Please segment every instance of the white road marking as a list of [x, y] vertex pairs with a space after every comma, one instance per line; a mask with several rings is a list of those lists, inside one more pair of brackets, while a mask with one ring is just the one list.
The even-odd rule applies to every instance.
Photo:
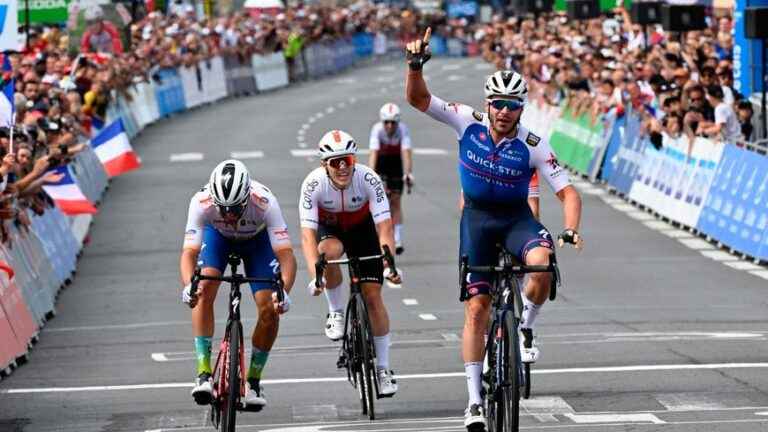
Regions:
[[674, 229], [674, 228], [670, 226], [670, 225], [663, 221], [657, 220], [649, 220], [642, 223], [644, 224], [644, 225], [652, 229], [661, 231]]
[[355, 78], [341, 78], [336, 80], [336, 82], [340, 84], [352, 84], [357, 82], [357, 79]]
[[157, 362], [166, 362], [169, 360], [168, 359], [164, 353], [152, 353], [151, 356], [152, 359]]
[[760, 270], [756, 271], [750, 271], [749, 273], [762, 278], [768, 280], [768, 270]]
[[304, 157], [315, 156], [317, 155], [317, 151], [313, 149], [291, 149], [290, 151], [292, 156], [297, 157]]
[[335, 110], [336, 109], [332, 106], [330, 106], [326, 108], [325, 112], [329, 114], [333, 113]]
[[445, 79], [448, 81], [458, 81], [464, 78], [463, 76], [459, 75], [450, 75]]
[[692, 249], [699, 250], [714, 249], [714, 246], [705, 240], [698, 238], [682, 238], [678, 240], [687, 247]]
[[380, 71], [387, 72], [395, 71], [396, 69], [396, 67], [392, 65], [384, 65], [386, 66], [382, 66], [375, 68]]
[[459, 336], [455, 333], [443, 333], [442, 336], [446, 341], [453, 342], [457, 342], [461, 340]]
[[765, 411], [761, 412], [756, 412], [755, 415], [762, 416], [768, 416], [768, 411]]
[[339, 102], [337, 105], [338, 108], [341, 109], [345, 108], [347, 104], [346, 102]]
[[305, 123], [300, 127], [301, 131], [305, 131], [310, 128], [310, 124], [309, 123]]
[[339, 418], [338, 410], [336, 405], [330, 404], [324, 405], [294, 406], [292, 408], [292, 418], [296, 421], [319, 421], [338, 420]]
[[230, 154], [231, 158], [236, 159], [258, 159], [264, 157], [264, 151], [241, 151], [239, 152], [231, 152]]
[[533, 397], [529, 399], [525, 399], [521, 400], [522, 406], [525, 412], [530, 414], [540, 422], [559, 422], [555, 416], [556, 415], [562, 415], [575, 412], [573, 409], [563, 398], [555, 396], [549, 397]]
[[483, 63], [478, 63], [475, 65], [475, 69], [480, 70], [489, 70], [493, 68], [491, 64], [489, 63], [481, 62]]
[[735, 261], [739, 259], [732, 255], [727, 252], [719, 250], [702, 250], [700, 253], [706, 257], [718, 261]]
[[435, 315], [427, 313], [428, 314], [419, 314], [419, 317], [423, 320], [429, 321], [433, 320], [437, 320], [437, 318]]
[[677, 229], [672, 229], [674, 230], [661, 231], [663, 234], [673, 238], [691, 238], [694, 236], [693, 235], [685, 231]]
[[654, 216], [646, 212], [639, 210], [634, 210], [636, 211], [627, 212], [627, 214], [630, 218], [641, 221], [655, 221], [656, 219]]
[[324, 117], [325, 115], [322, 111], [315, 113], [315, 118], [318, 119], [320, 119]]
[[193, 152], [188, 153], [179, 153], [170, 155], [170, 162], [187, 162], [200, 161], [204, 159], [203, 153]]
[[591, 424], [596, 423], [617, 423], [636, 422], [643, 423], [663, 424], [667, 423], [654, 415], [649, 413], [633, 414], [576, 414], [566, 413], [564, 415], [576, 423], [587, 423]]
[[357, 102], [357, 98], [355, 97], [350, 97], [349, 99], [348, 97], [348, 102], [351, 103], [355, 103]]
[[737, 270], [753, 271], [756, 270], [764, 270], [764, 268], [760, 266], [750, 262], [746, 261], [733, 261], [723, 263], [728, 266]]
[[[716, 363], [714, 364], [677, 364], [622, 366], [579, 368], [547, 369], [535, 369], [530, 372], [536, 375], [597, 373], [618, 372], [639, 372], [695, 370], [748, 369], [768, 369], [768, 363]], [[66, 387], [15, 388], [0, 389], [0, 394], [63, 393], [72, 392], [107, 391], [179, 388], [187, 388], [192, 387], [194, 383], [182, 382], [180, 383], [165, 383], [143, 384], [100, 386]], [[312, 378], [271, 379], [262, 380], [262, 384], [297, 384], [347, 382], [347, 377], [320, 377]], [[458, 378], [465, 377], [465, 372], [447, 372], [443, 373], [411, 374], [399, 375], [396, 378], [405, 380], [412, 379]]]
[[438, 148], [414, 148], [413, 153], [417, 155], [445, 155], [449, 154], [447, 150]]
[[303, 149], [307, 147], [307, 146], [306, 142], [300, 142], [299, 141], [298, 146]]
[[376, 82], [382, 83], [387, 82], [391, 82], [396, 79], [396, 77], [390, 76], [381, 76], [376, 79]]
[[598, 196], [601, 196], [606, 195], [609, 193], [603, 189], [599, 188], [592, 188], [590, 189], [586, 189], [581, 192], [588, 195]]
[[455, 64], [446, 64], [442, 66], [442, 70], [446, 71], [453, 70], [457, 70], [461, 68], [461, 65]]
[[419, 304], [418, 300], [414, 299], [407, 298], [402, 300], [405, 305], [408, 306], [412, 306], [417, 305]]
[[654, 398], [665, 407], [668, 411], [697, 411], [720, 410], [728, 407], [719, 401], [711, 394], [687, 393], [665, 393], [663, 394], [655, 394]]
[[638, 209], [630, 204], [622, 202], [622, 203], [613, 204], [610, 206], [619, 211], [626, 212], [633, 212], [637, 210]]

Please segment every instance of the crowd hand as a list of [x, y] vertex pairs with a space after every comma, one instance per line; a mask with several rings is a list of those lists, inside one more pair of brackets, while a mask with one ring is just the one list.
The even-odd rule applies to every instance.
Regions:
[[40, 174], [44, 172], [49, 168], [50, 164], [50, 157], [46, 155], [46, 156], [41, 157], [35, 161], [33, 168], [33, 172]]
[[182, 302], [186, 304], [191, 308], [193, 308], [196, 306], [198, 298], [197, 293], [193, 295], [191, 293], [191, 283], [185, 286], [182, 292]]
[[558, 237], [558, 243], [559, 247], [563, 247], [567, 243], [574, 245], [577, 250], [581, 250], [583, 247], [583, 240], [580, 234], [576, 230], [570, 229], [565, 229]]
[[414, 185], [414, 178], [412, 173], [408, 173], [403, 176], [403, 180], [405, 184], [407, 189], [407, 193], [410, 194], [412, 189]]
[[322, 293], [325, 288], [326, 284], [326, 279], [323, 277], [321, 281], [320, 287], [316, 287], [316, 278], [313, 278], [309, 283], [307, 288], [310, 295], [315, 296], [317, 296]]
[[278, 293], [273, 291], [272, 295], [272, 299], [274, 307], [278, 314], [282, 314], [286, 313], [290, 310], [291, 300], [289, 294], [283, 290], [283, 300], [281, 303], [278, 299]]
[[406, 56], [407, 62], [411, 70], [417, 71], [421, 70], [423, 66], [431, 57], [431, 53], [428, 47], [431, 34], [431, 27], [428, 27], [425, 32], [423, 39], [408, 42], [406, 46]]
[[7, 171], [10, 171], [14, 166], [16, 162], [16, 159], [15, 154], [11, 153], [4, 155], [2, 162], [2, 168]]
[[43, 182], [47, 184], [55, 184], [65, 177], [65, 174], [53, 172], [49, 172], [43, 176]]

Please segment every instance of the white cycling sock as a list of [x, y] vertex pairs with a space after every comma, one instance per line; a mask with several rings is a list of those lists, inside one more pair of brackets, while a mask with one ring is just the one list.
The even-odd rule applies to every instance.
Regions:
[[469, 399], [468, 405], [479, 404], [477, 405], [482, 405], [481, 390], [482, 380], [481, 378], [483, 362], [469, 362], [465, 364], [465, 372], [467, 379], [467, 383]]
[[528, 298], [524, 293], [520, 293], [523, 301], [523, 307], [522, 320], [520, 326], [522, 328], [534, 329], [535, 320], [544, 304], [538, 306], [530, 300]]
[[402, 224], [396, 224], [394, 228], [394, 233], [395, 241], [396, 245], [401, 245], [402, 243]]
[[344, 300], [344, 293], [341, 287], [341, 283], [339, 285], [333, 288], [326, 288], [324, 291], [328, 304], [329, 312], [341, 312], [344, 308], [345, 303]]
[[373, 337], [376, 354], [376, 358], [377, 368], [383, 368], [389, 370], [389, 357], [390, 333], [382, 336], [375, 336]]

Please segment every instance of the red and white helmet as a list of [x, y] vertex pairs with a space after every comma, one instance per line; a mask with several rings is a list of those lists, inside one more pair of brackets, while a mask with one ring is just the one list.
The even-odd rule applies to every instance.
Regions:
[[355, 155], [357, 151], [357, 145], [353, 137], [344, 131], [338, 130], [331, 130], [324, 135], [319, 141], [318, 146], [319, 156], [321, 160], [325, 160], [336, 157], [346, 155]]
[[400, 122], [400, 109], [396, 104], [392, 103], [386, 103], [381, 107], [380, 112], [380, 121], [389, 121]]

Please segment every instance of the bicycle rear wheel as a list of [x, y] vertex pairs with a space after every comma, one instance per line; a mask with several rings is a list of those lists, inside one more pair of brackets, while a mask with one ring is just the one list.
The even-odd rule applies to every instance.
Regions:
[[504, 376], [503, 385], [501, 393], [501, 400], [504, 412], [503, 429], [506, 432], [517, 432], [519, 429], [519, 409], [520, 405], [522, 372], [521, 368], [518, 327], [518, 321], [512, 313], [506, 313], [502, 325], [501, 351], [502, 373]]
[[500, 337], [498, 323], [494, 321], [491, 326], [489, 333], [489, 338], [494, 338], [487, 343], [486, 360], [488, 364], [484, 377], [485, 385], [485, 408], [487, 420], [487, 427], [490, 432], [503, 432], [504, 411], [503, 404], [499, 404], [500, 398], [501, 381], [499, 383], [499, 370], [497, 367], [499, 360], [498, 355], [499, 351]]
[[226, 391], [222, 393], [222, 411], [221, 432], [235, 432], [237, 405], [239, 401], [240, 385], [240, 356], [241, 328], [238, 322], [232, 321], [228, 330], [229, 346], [226, 362], [227, 386]]
[[367, 311], [362, 297], [358, 296], [356, 302], [357, 329], [358, 333], [360, 361], [361, 382], [365, 390], [361, 392], [361, 403], [365, 399], [364, 404], [367, 408], [367, 413], [370, 420], [375, 420], [374, 401], [376, 397], [376, 390], [374, 382], [376, 372], [374, 362], [372, 333]]

